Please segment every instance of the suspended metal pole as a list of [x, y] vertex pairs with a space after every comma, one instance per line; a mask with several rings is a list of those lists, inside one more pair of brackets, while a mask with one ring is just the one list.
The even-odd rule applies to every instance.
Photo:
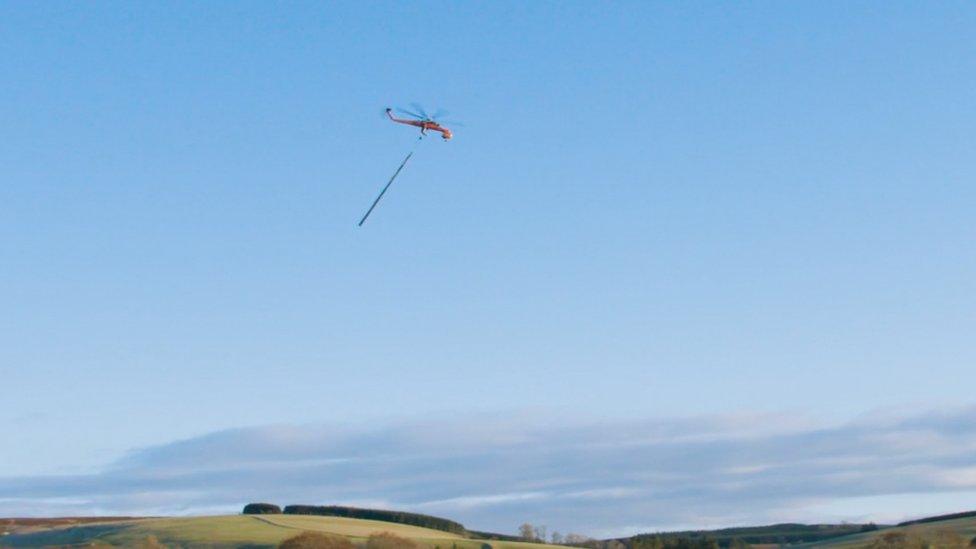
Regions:
[[[387, 183], [357, 225], [361, 227], [366, 220], [377, 205], [383, 196], [411, 157], [415, 150], [411, 150], [405, 158]], [[418, 142], [423, 139], [423, 135], [421, 135]]]

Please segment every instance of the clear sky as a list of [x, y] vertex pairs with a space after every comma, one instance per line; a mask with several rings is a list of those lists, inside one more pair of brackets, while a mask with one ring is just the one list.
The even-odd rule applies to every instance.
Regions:
[[[12, 486], [48, 475], [98, 474], [131, 460], [135, 450], [244, 427], [330, 425], [351, 429], [463, 417], [613, 423], [772, 414], [845, 429], [865, 415], [918, 413], [973, 405], [976, 304], [976, 198], [973, 129], [976, 124], [976, 4], [965, 2], [877, 2], [866, 2], [196, 3], [3, 3], [0, 14], [0, 423], [7, 440], [0, 454], [12, 514], [27, 506]], [[364, 228], [355, 223], [416, 139], [414, 131], [382, 119], [382, 108], [416, 101], [464, 122], [451, 142], [426, 139]], [[379, 486], [348, 497], [421, 508], [429, 495], [390, 501]], [[492, 496], [485, 487], [439, 493], [437, 501]], [[606, 529], [687, 524], [684, 518], [612, 524]], [[716, 511], [713, 522], [764, 519], [762, 515], [731, 518]], [[492, 528], [519, 524], [514, 515], [499, 515]], [[583, 520], [554, 512], [564, 530]], [[284, 496], [272, 488], [239, 495]], [[216, 498], [212, 506], [237, 506], [237, 500]], [[935, 507], [959, 505], [934, 495]], [[916, 512], [903, 501], [891, 513]]]

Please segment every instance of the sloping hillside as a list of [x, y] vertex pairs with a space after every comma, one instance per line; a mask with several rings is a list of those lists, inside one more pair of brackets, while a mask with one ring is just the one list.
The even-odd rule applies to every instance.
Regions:
[[54, 545], [99, 544], [132, 547], [152, 536], [164, 544], [189, 548], [201, 547], [214, 548], [272, 548], [285, 539], [303, 531], [315, 531], [343, 536], [360, 543], [373, 533], [390, 532], [412, 539], [428, 549], [482, 549], [486, 543], [494, 549], [546, 549], [554, 546], [506, 541], [467, 539], [455, 534], [414, 526], [360, 519], [298, 515], [235, 515], [229, 516], [136, 519], [101, 522], [90, 524], [56, 525], [36, 531], [9, 535], [0, 539], [0, 547], [38, 547]]
[[763, 545], [794, 544], [806, 542], [812, 543], [879, 528], [873, 524], [812, 524], [782, 523], [767, 526], [737, 527], [713, 530], [677, 531], [639, 535], [620, 540], [630, 547], [638, 549], [653, 548], [669, 540], [685, 539], [690, 540], [714, 540], [722, 547], [726, 547], [736, 542], [744, 542], [755, 545]]
[[903, 534], [907, 537], [921, 539], [936, 547], [943, 546], [949, 548], [968, 545], [976, 535], [976, 517], [967, 517], [945, 520], [924, 519], [901, 526], [883, 528], [876, 531], [845, 536], [819, 542], [801, 545], [797, 547], [810, 547], [839, 549], [867, 547], [878, 538], [882, 536], [894, 534]]

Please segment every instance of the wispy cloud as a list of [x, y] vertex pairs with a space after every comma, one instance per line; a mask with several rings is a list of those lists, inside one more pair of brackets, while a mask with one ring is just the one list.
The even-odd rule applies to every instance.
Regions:
[[0, 478], [0, 515], [106, 513], [186, 513], [238, 509], [244, 502], [262, 500], [284, 503], [341, 503], [390, 507], [446, 515], [474, 528], [513, 531], [521, 521], [547, 524], [553, 529], [601, 534], [660, 528], [865, 517], [831, 515], [830, 508], [845, 509], [843, 502], [863, 498], [896, 498], [904, 515], [922, 513], [922, 509], [905, 508], [904, 493], [934, 498], [976, 490], [976, 410], [970, 409], [903, 416], [875, 416], [836, 426], [814, 426], [783, 416], [735, 415], [641, 421], [567, 422], [516, 417], [410, 422], [363, 429], [328, 426], [269, 426], [230, 430], [135, 451], [94, 475]]

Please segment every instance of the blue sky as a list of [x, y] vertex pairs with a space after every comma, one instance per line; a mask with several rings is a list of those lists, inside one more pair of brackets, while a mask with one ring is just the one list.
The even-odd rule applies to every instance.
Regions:
[[[3, 447], [0, 464], [11, 483], [55, 475], [100, 475], [144, 449], [237, 429], [331, 425], [360, 430], [461, 415], [521, 422], [556, 416], [573, 425], [765, 414], [803, 417], [817, 425], [846, 425], [868, 414], [968, 409], [972, 402], [976, 276], [972, 133], [976, 116], [976, 7], [965, 2], [651, 3], [424, 3], [23, 4], [0, 6], [0, 376], [0, 426], [17, 444]], [[452, 142], [425, 141], [364, 228], [355, 223], [416, 138], [413, 132], [381, 118], [382, 107], [416, 102], [449, 109], [463, 123]], [[399, 500], [363, 489], [349, 498], [405, 504], [493, 496], [478, 484]], [[182, 512], [238, 504], [227, 495], [191, 506], [161, 500], [144, 508]], [[585, 512], [546, 515], [539, 506], [533, 520], [570, 530]], [[525, 512], [483, 513], [492, 527], [516, 526]], [[835, 511], [849, 498], [878, 496], [844, 492], [817, 501]], [[932, 506], [959, 507], [954, 497], [931, 485]], [[716, 514], [713, 522], [763, 520], [758, 503], [753, 516]], [[914, 514], [913, 506], [894, 498], [885, 512]], [[606, 531], [636, 526], [607, 519]], [[912, 491], [894, 483], [882, 495]]]

